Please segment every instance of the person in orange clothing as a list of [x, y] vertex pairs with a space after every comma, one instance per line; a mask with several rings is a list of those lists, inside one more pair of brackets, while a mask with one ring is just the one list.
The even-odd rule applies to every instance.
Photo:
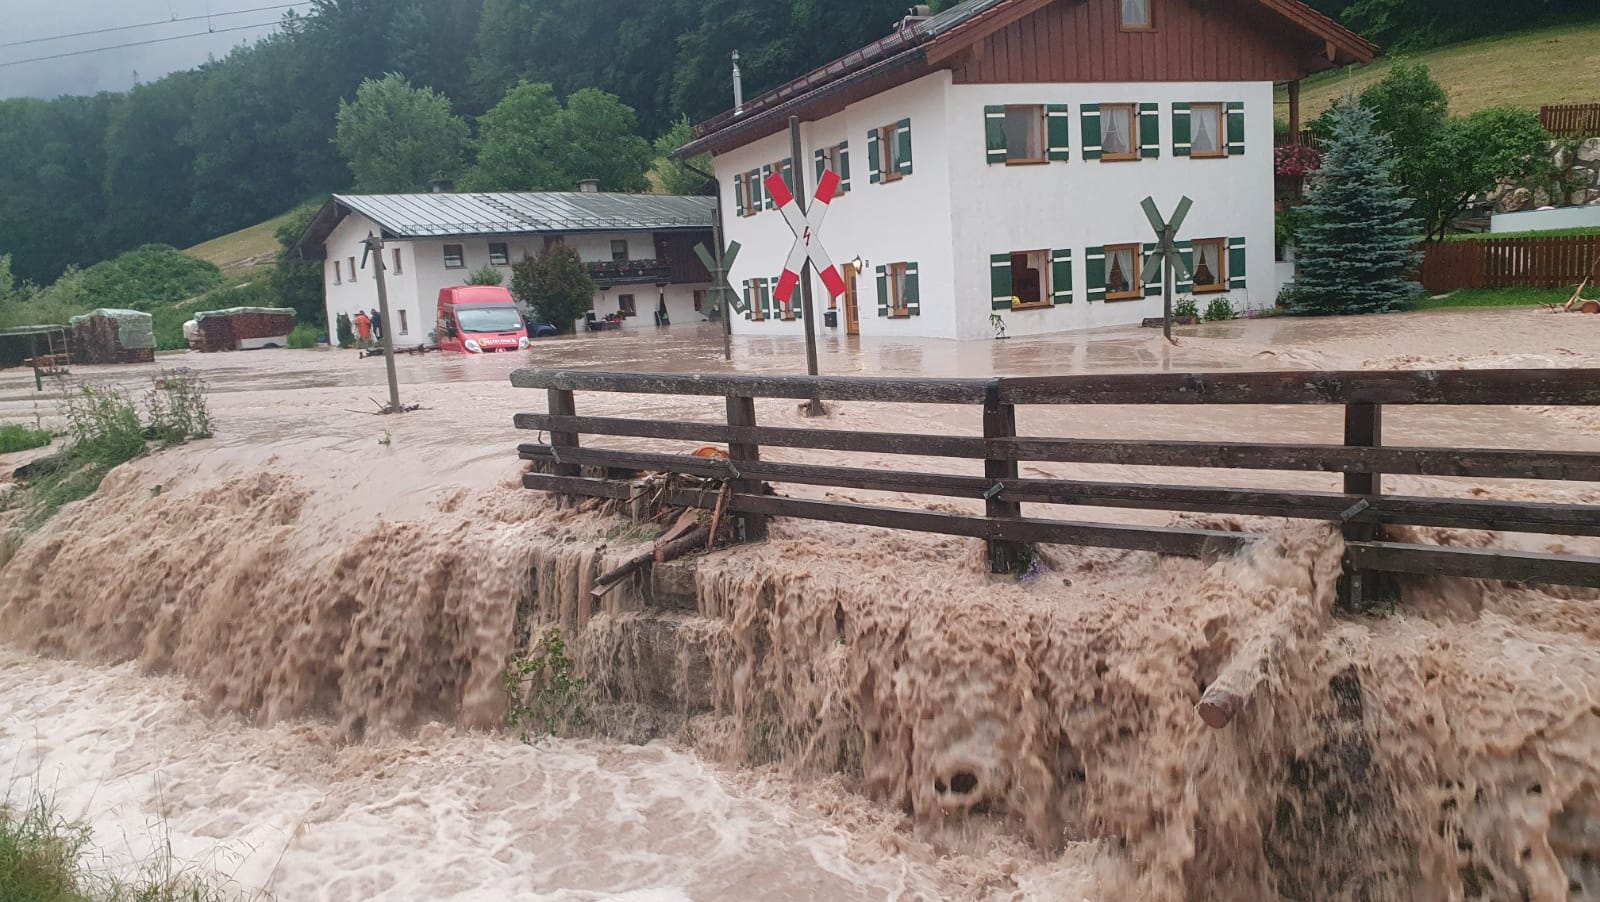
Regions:
[[362, 347], [370, 343], [372, 332], [372, 324], [367, 314], [363, 311], [358, 311], [353, 320], [355, 326], [357, 331], [358, 342]]

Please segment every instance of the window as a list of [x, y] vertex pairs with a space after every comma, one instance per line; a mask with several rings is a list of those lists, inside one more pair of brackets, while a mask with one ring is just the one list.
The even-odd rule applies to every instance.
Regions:
[[1227, 248], [1227, 238], [1196, 240], [1192, 242], [1192, 273], [1195, 292], [1218, 292], [1227, 290], [1228, 275], [1226, 270]]
[[618, 298], [619, 312], [622, 317], [633, 317], [637, 316], [635, 296], [631, 294], [620, 294]]
[[887, 296], [886, 300], [892, 317], [905, 317], [909, 316], [906, 280], [907, 270], [907, 263], [895, 263], [885, 266]]
[[337, 260], [333, 261], [334, 273], [334, 284], [337, 285], [343, 284], [342, 273], [342, 265], [340, 261]]
[[[394, 261], [393, 270], [395, 274], [403, 274], [401, 250], [398, 248], [393, 249], [393, 259]], [[401, 334], [405, 334], [403, 329]]]
[[850, 176], [848, 146], [846, 142], [817, 150], [817, 177], [820, 182], [824, 170], [831, 170], [841, 179], [836, 194], [844, 194], [850, 190]]
[[1144, 294], [1141, 281], [1142, 257], [1141, 245], [1136, 244], [1114, 245], [1106, 247], [1106, 300], [1117, 300], [1142, 298]]
[[1227, 156], [1226, 138], [1224, 130], [1224, 106], [1218, 103], [1198, 103], [1190, 105], [1190, 157], [1214, 158]]
[[459, 244], [444, 244], [443, 249], [443, 256], [445, 269], [457, 269], [466, 267], [463, 246]]
[[348, 257], [348, 263], [349, 281], [353, 283], [357, 281], [357, 269], [355, 259], [353, 256]]
[[879, 168], [882, 174], [882, 181], [887, 182], [898, 181], [903, 175], [902, 170], [906, 157], [901, 146], [903, 130], [901, 122], [878, 128]]
[[754, 216], [761, 210], [763, 198], [763, 189], [761, 183], [761, 171], [757, 169], [745, 173], [741, 181], [741, 195], [743, 210], [743, 215], [747, 217]]
[[708, 290], [693, 290], [693, 309], [697, 312], [702, 312], [705, 310], [708, 298]]
[[409, 334], [408, 313], [405, 309], [397, 310], [399, 322], [398, 334], [403, 336]]
[[1051, 255], [1049, 250], [1038, 250], [1011, 253], [1011, 268], [1013, 309], [1025, 309], [1050, 305], [1051, 294], [1048, 282], [1049, 265]]
[[1123, 30], [1149, 30], [1153, 28], [1150, 7], [1150, 0], [1119, 0], [1121, 15], [1121, 26]]
[[1046, 161], [1044, 141], [1044, 127], [1045, 111], [1043, 105], [1005, 106], [1004, 128], [1006, 143], [1006, 161], [1008, 165], [1015, 164], [1041, 163]]
[[610, 242], [611, 250], [611, 258], [613, 262], [627, 262], [629, 259], [628, 245], [626, 240], [613, 240]]
[[1138, 121], [1135, 106], [1131, 104], [1102, 104], [1100, 109], [1102, 160], [1134, 160], [1138, 158], [1140, 149], [1136, 125]]
[[509, 251], [507, 243], [489, 243], [489, 264], [502, 266], [509, 265]]
[[767, 290], [764, 279], [750, 279], [745, 281], [745, 298], [749, 313], [749, 318], [755, 321], [762, 321], [766, 319], [766, 303], [763, 296]]

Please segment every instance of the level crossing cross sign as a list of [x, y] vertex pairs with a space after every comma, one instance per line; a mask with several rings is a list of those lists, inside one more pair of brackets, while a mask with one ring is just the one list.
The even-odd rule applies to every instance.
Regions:
[[710, 292], [714, 302], [724, 311], [730, 308], [742, 315], [745, 311], [745, 306], [729, 283], [728, 278], [741, 247], [738, 241], [732, 241], [728, 245], [720, 260], [714, 257], [704, 244], [700, 243], [695, 246], [694, 251], [713, 278]]
[[832, 297], [837, 298], [845, 293], [845, 284], [839, 271], [828, 256], [820, 241], [819, 231], [841, 179], [832, 169], [823, 171], [811, 207], [803, 213], [781, 173], [775, 172], [765, 181], [765, 186], [794, 234], [796, 239], [774, 294], [778, 301], [788, 307], [800, 279], [800, 272], [808, 260], [812, 263]]

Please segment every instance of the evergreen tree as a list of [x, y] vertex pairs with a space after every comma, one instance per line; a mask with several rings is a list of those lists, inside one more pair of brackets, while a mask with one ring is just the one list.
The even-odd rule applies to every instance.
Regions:
[[1422, 225], [1408, 214], [1413, 204], [1392, 181], [1385, 138], [1374, 129], [1375, 114], [1347, 97], [1331, 115], [1332, 137], [1324, 152], [1324, 162], [1311, 187], [1303, 209], [1309, 220], [1297, 237], [1300, 271], [1288, 299], [1292, 313], [1316, 315], [1374, 313], [1406, 309], [1421, 290], [1408, 276], [1420, 259], [1413, 247]]

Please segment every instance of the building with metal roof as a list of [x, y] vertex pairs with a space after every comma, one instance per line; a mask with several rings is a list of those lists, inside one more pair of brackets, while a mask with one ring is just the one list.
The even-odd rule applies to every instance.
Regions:
[[709, 275], [692, 250], [697, 243], [711, 244], [715, 199], [708, 197], [625, 194], [584, 190], [572, 192], [475, 193], [434, 192], [425, 194], [335, 195], [316, 215], [290, 252], [302, 260], [323, 262], [328, 322], [378, 307], [370, 260], [366, 258], [364, 240], [375, 233], [386, 240], [383, 255], [395, 342], [401, 346], [432, 343], [438, 323], [435, 302], [441, 289], [466, 283], [473, 274], [486, 268], [498, 271], [509, 288], [515, 263], [560, 243], [579, 252], [596, 286], [593, 315], [576, 324], [555, 324], [558, 328], [603, 329], [692, 323], [707, 320]]

